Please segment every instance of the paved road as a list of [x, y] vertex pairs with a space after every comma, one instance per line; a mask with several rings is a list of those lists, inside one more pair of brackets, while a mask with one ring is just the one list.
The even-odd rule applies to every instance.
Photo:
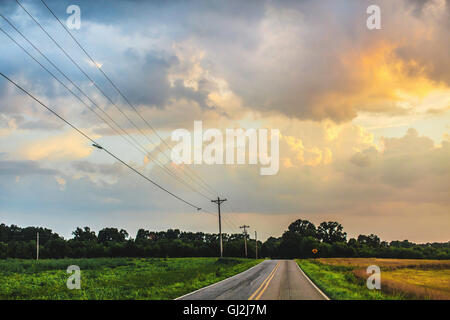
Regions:
[[300, 269], [294, 260], [266, 260], [251, 269], [212, 285], [196, 291], [179, 298], [185, 300], [285, 300], [323, 300], [327, 298], [306, 276]]

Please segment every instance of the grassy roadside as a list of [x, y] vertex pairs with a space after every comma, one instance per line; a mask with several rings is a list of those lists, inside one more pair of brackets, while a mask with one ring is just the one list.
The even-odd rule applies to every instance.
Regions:
[[[12, 259], [0, 261], [0, 299], [172, 299], [237, 274], [257, 264], [263, 260], [244, 259], [190, 258], [157, 258], [143, 259], [121, 258], [104, 258], [100, 259], [75, 259], [45, 260], [37, 261]], [[81, 290], [68, 290], [66, 284], [68, 277], [66, 270], [69, 265], [78, 265], [81, 270]]]
[[311, 259], [296, 259], [297, 263], [305, 273], [330, 299], [341, 300], [375, 300], [398, 299], [402, 299], [402, 295], [393, 295], [387, 294], [378, 290], [370, 290], [367, 288], [364, 280], [356, 277], [353, 273], [353, 267], [343, 266], [326, 265]]

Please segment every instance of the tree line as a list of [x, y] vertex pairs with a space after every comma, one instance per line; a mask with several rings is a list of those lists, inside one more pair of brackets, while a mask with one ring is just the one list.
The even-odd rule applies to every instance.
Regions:
[[[219, 249], [219, 235], [199, 232], [184, 232], [177, 229], [170, 229], [166, 231], [154, 231], [139, 229], [135, 237], [131, 237], [125, 229], [105, 228], [96, 233], [88, 227], [82, 228], [78, 227], [72, 232], [73, 238], [67, 240], [48, 228], [34, 227], [21, 228], [15, 225], [8, 226], [0, 223], [0, 259], [15, 258], [32, 259], [36, 257], [36, 234], [39, 233], [39, 258], [83, 258], [106, 257], [213, 257], [218, 255]], [[347, 234], [343, 230], [342, 225], [337, 222], [323, 222], [317, 227], [309, 221], [299, 219], [290, 224], [287, 230], [278, 238], [270, 237], [263, 243], [258, 240], [259, 257], [286, 258], [330, 257], [358, 257], [450, 259], [450, 242], [440, 243], [415, 244], [406, 240], [387, 243], [374, 234], [368, 235], [360, 235], [347, 241]], [[224, 256], [233, 257], [244, 257], [244, 237], [247, 237], [248, 258], [255, 258], [255, 241], [247, 235], [239, 234], [223, 234]]]
[[[36, 236], [39, 232], [39, 258], [83, 258], [106, 257], [212, 257], [217, 256], [219, 249], [219, 235], [199, 232], [183, 232], [177, 229], [170, 229], [166, 231], [151, 231], [139, 228], [135, 238], [130, 237], [126, 230], [114, 228], [105, 228], [96, 233], [88, 227], [82, 228], [78, 227], [72, 232], [73, 238], [67, 240], [51, 230], [46, 228], [32, 227], [21, 228], [15, 225], [8, 226], [0, 223], [0, 259], [13, 258], [31, 259], [36, 258]], [[244, 257], [244, 234], [222, 234], [224, 246], [224, 256], [233, 257]], [[250, 240], [247, 234], [248, 257], [255, 257], [255, 242]], [[263, 243], [259, 242], [257, 246], [261, 247]]]
[[364, 235], [360, 235], [356, 238], [351, 238], [347, 241], [347, 235], [340, 223], [333, 221], [323, 222], [317, 227], [312, 223], [306, 220], [299, 219], [290, 224], [287, 231], [286, 230], [280, 238], [269, 237], [264, 243], [261, 251], [264, 256], [284, 258], [338, 257], [365, 257], [388, 258], [431, 259], [450, 259], [450, 241], [445, 243], [436, 243], [416, 244], [407, 240], [386, 242], [381, 240], [376, 234]]

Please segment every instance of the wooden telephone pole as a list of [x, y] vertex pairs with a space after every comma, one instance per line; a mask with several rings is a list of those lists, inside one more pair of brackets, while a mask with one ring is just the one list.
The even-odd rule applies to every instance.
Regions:
[[211, 200], [211, 202], [216, 203], [218, 206], [218, 210], [219, 228], [219, 233], [220, 251], [220, 256], [222, 259], [223, 255], [223, 246], [222, 239], [221, 222], [221, 217], [220, 204], [228, 200], [226, 199], [220, 199], [218, 196], [217, 200]]
[[36, 239], [36, 260], [39, 260], [39, 232], [37, 232]]
[[245, 252], [245, 256], [247, 259], [247, 232], [246, 228], [250, 228], [250, 226], [246, 225], [240, 226], [241, 230], [242, 228], [244, 229], [243, 232], [244, 236]]
[[257, 235], [257, 231], [255, 231], [255, 259], [258, 259], [258, 248]]

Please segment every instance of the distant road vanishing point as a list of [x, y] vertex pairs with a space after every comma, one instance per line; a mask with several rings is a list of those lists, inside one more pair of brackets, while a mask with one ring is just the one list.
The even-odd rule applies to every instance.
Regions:
[[308, 277], [302, 271], [294, 260], [267, 260], [241, 273], [217, 283], [211, 285], [178, 298], [180, 300], [329, 300], [327, 296], [318, 288], [314, 285]]

